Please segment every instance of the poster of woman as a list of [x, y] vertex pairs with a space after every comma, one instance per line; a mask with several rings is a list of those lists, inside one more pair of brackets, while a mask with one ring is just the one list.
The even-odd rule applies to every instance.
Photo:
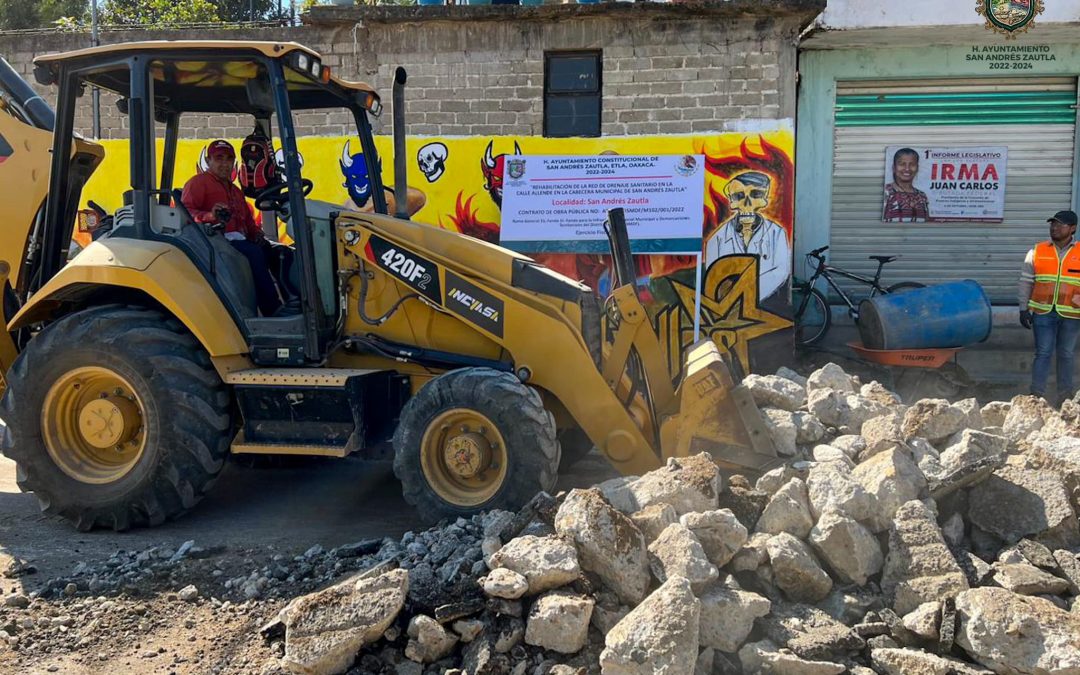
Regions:
[[[882, 220], [886, 222], [923, 222], [929, 219], [929, 200], [925, 192], [914, 186], [919, 170], [919, 153], [911, 148], [904, 147], [892, 151], [891, 174], [892, 181], [885, 185], [885, 196]], [[886, 177], [891, 176], [887, 171]]]
[[1003, 146], [936, 147], [915, 146], [889, 146], [885, 148], [884, 192], [882, 222], [907, 223], [963, 221], [988, 222], [1001, 222], [1004, 217], [1008, 148]]

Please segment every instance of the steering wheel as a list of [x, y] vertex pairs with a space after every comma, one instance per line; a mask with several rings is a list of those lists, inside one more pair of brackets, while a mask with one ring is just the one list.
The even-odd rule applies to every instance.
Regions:
[[[270, 186], [261, 191], [254, 197], [256, 209], [260, 211], [280, 211], [288, 202], [288, 182], [281, 182]], [[302, 195], [306, 197], [310, 193], [313, 188], [313, 182], [305, 178], [301, 178]]]

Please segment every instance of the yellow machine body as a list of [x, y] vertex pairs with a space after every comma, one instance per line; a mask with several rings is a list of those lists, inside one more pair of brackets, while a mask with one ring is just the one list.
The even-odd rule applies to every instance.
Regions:
[[[632, 283], [617, 286], [607, 298], [512, 251], [449, 230], [384, 214], [349, 211], [331, 212], [323, 236], [332, 240], [313, 265], [332, 266], [336, 311], [324, 355], [279, 367], [268, 366], [265, 355], [276, 351], [253, 341], [260, 317], [240, 319], [234, 304], [184, 247], [160, 235], [141, 239], [121, 232], [93, 242], [28, 293], [23, 265], [32, 258], [31, 233], [49, 187], [51, 134], [0, 112], [0, 134], [17, 149], [0, 167], [8, 197], [0, 208], [6, 224], [0, 239], [0, 282], [20, 291], [22, 303], [0, 338], [0, 372], [20, 374], [22, 391], [33, 388], [18, 368], [15, 335], [24, 351], [49, 339], [51, 325], [120, 302], [176, 319], [167, 330], [195, 338], [157, 336], [181, 344], [190, 361], [180, 372], [198, 372], [204, 361], [190, 350], [204, 351], [207, 373], [198, 376], [219, 412], [204, 411], [218, 434], [229, 434], [233, 453], [268, 453], [341, 457], [361, 449], [360, 428], [325, 443], [307, 438], [277, 442], [251, 437], [272, 429], [288, 438], [290, 406], [312, 405], [314, 417], [338, 412], [318, 403], [324, 395], [359, 414], [375, 395], [349, 389], [360, 380], [375, 382], [386, 374], [404, 381], [410, 399], [455, 396], [462, 401], [432, 414], [435, 426], [422, 432], [398, 427], [394, 444], [418, 443], [438, 457], [423, 456], [415, 472], [435, 476], [433, 490], [462, 514], [500, 493], [500, 481], [515, 479], [506, 470], [514, 428], [499, 419], [498, 400], [469, 404], [471, 371], [484, 370], [481, 385], [518, 394], [540, 436], [550, 432], [556, 453], [544, 462], [559, 464], [554, 433], [578, 432], [624, 474], [640, 474], [661, 466], [666, 459], [705, 451], [732, 469], [764, 471], [780, 463], [752, 398], [733, 378], [717, 345], [705, 340], [691, 347], [680, 372], [669, 372], [669, 360]], [[138, 364], [113, 367], [108, 364], [72, 368], [37, 404], [67, 419], [23, 422], [43, 425], [50, 452], [77, 481], [120, 480], [140, 465], [142, 455], [102, 456], [102, 437], [133, 453], [160, 452], [144, 433], [141, 418], [163, 405], [132, 371]], [[129, 54], [135, 49], [154, 56], [190, 47], [194, 53], [254, 53], [257, 59], [319, 56], [297, 44], [200, 42], [121, 45], [38, 59], [38, 65], [54, 73], [68, 59]], [[79, 527], [156, 521], [153, 509], [126, 502], [108, 508], [71, 507]], [[369, 86], [323, 75], [322, 82], [373, 112], [379, 99]], [[77, 139], [70, 145], [86, 176], [103, 158], [100, 146]], [[281, 410], [280, 416], [242, 424], [228, 417], [235, 410]], [[220, 465], [204, 453], [196, 483], [209, 485]], [[81, 385], [100, 387], [102, 399], [87, 402], [74, 392]], [[78, 453], [63, 455], [63, 443], [78, 444]], [[96, 434], [79, 438], [84, 421]], [[279, 347], [276, 355], [292, 359], [295, 352]], [[123, 424], [96, 421], [111, 414]], [[4, 405], [18, 404], [9, 394]]]

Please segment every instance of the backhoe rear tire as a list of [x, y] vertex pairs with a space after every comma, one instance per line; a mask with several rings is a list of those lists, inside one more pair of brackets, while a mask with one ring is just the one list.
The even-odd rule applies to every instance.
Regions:
[[561, 453], [553, 415], [544, 408], [539, 393], [510, 374], [486, 368], [467, 368], [444, 373], [425, 384], [403, 408], [394, 438], [394, 472], [403, 485], [404, 498], [425, 518], [433, 521], [443, 517], [467, 516], [493, 508], [517, 510], [540, 491], [550, 491], [556, 483]]
[[178, 321], [148, 308], [111, 305], [82, 310], [55, 322], [31, 340], [8, 373], [8, 385], [0, 405], [0, 413], [7, 425], [2, 441], [3, 453], [17, 463], [17, 483], [23, 491], [33, 491], [44, 512], [65, 518], [84, 531], [98, 526], [121, 530], [134, 526], [159, 524], [192, 508], [209, 490], [223, 466], [231, 439], [230, 396], [203, 349]]

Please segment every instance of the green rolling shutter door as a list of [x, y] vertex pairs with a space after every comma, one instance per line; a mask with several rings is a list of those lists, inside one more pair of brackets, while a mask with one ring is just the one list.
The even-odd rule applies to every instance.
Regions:
[[[886, 268], [886, 283], [910, 280], [926, 283], [965, 278], [979, 280], [995, 303], [1014, 304], [1018, 270], [1026, 251], [1034, 242], [1046, 236], [1045, 218], [1059, 209], [1071, 208], [1076, 104], [1076, 78], [1033, 78], [1000, 78], [839, 82], [837, 87], [830, 246], [831, 260], [842, 267], [871, 275], [877, 264], [867, 259], [869, 255], [898, 254], [904, 257]], [[886, 147], [893, 145], [932, 146], [1007, 146], [1009, 156], [1004, 223], [881, 223]]]

